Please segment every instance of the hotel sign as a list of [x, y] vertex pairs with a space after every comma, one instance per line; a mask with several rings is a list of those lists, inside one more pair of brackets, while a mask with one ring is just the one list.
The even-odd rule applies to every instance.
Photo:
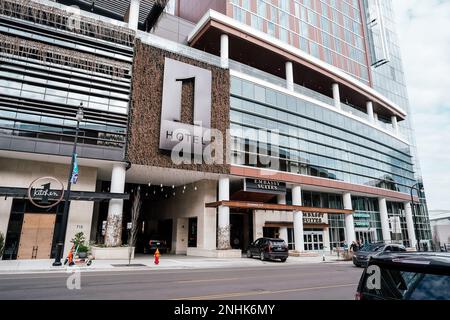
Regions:
[[[172, 151], [175, 146], [180, 143], [186, 143], [192, 146], [192, 154], [202, 154], [204, 148], [211, 140], [210, 127], [211, 129], [211, 90], [212, 74], [210, 70], [198, 67], [172, 59], [166, 57], [164, 67], [163, 94], [162, 98], [161, 119], [159, 149]], [[192, 83], [194, 88], [193, 99], [193, 123], [181, 123], [183, 83]]]
[[303, 215], [303, 223], [306, 224], [326, 224], [325, 220], [324, 215], [323, 213], [315, 212], [304, 212]]
[[[48, 176], [50, 177], [42, 177], [34, 180], [30, 185], [28, 189], [27, 196], [31, 203], [37, 207], [46, 209], [51, 208], [59, 204], [63, 200], [64, 194], [64, 186], [62, 182], [56, 178]], [[52, 189], [52, 187], [57, 188], [59, 189]]]
[[260, 179], [246, 178], [244, 181], [244, 191], [253, 192], [257, 192], [277, 194], [285, 194], [286, 192], [286, 183], [277, 181]]

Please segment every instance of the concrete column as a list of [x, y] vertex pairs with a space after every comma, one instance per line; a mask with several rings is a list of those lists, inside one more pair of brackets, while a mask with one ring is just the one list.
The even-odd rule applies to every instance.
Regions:
[[277, 195], [277, 203], [280, 204], [286, 205], [286, 194], [281, 194]]
[[[346, 214], [345, 217], [345, 222], [347, 239], [347, 244], [350, 246], [353, 241], [357, 241], [356, 240], [354, 225], [354, 221], [353, 214]], [[343, 196], [344, 209], [351, 210], [353, 210], [352, 207], [351, 193], [345, 193]]]
[[341, 104], [339, 88], [339, 84], [338, 83], [334, 83], [332, 84], [332, 88], [334, 103], [335, 107], [340, 110], [341, 108]]
[[[218, 234], [217, 249], [231, 249], [230, 242], [230, 211], [228, 206], [219, 206], [218, 211]], [[229, 177], [221, 177], [219, 180], [219, 201], [225, 201], [229, 200]]]
[[125, 17], [125, 22], [128, 22], [129, 29], [138, 30], [139, 17], [140, 1], [141, 0], [131, 0], [130, 3], [127, 14]]
[[10, 216], [13, 199], [12, 197], [5, 198], [1, 197], [3, 198], [0, 198], [0, 231], [6, 239], [7, 232]]
[[287, 227], [280, 227], [279, 230], [279, 238], [284, 240], [286, 243], [287, 245], [288, 243], [288, 232]]
[[395, 133], [396, 134], [398, 134], [399, 129], [398, 126], [397, 118], [395, 115], [391, 117], [392, 126]]
[[[295, 250], [300, 252], [304, 251], [304, 241], [303, 220], [303, 216], [302, 211], [294, 211], [293, 214], [294, 237], [294, 242]], [[293, 205], [301, 206], [302, 202], [301, 187], [299, 186], [294, 186], [292, 189], [292, 201]]]
[[285, 65], [286, 75], [286, 86], [288, 90], [293, 91], [294, 91], [294, 87], [293, 70], [293, 66], [292, 62], [288, 61]]
[[373, 105], [372, 101], [367, 101], [366, 104], [367, 113], [369, 117], [370, 122], [374, 122], [374, 118]]
[[[107, 223], [105, 238], [105, 245], [111, 247], [122, 245], [121, 244], [122, 218], [123, 214], [123, 200], [119, 199], [111, 199], [109, 203]], [[123, 193], [125, 187], [126, 167], [126, 163], [114, 163], [112, 171], [110, 193]]]
[[387, 243], [391, 242], [391, 237], [389, 225], [389, 219], [387, 210], [386, 199], [384, 198], [380, 198], [378, 199], [379, 203], [380, 217], [382, 230], [383, 240], [386, 244]]
[[377, 123], [378, 119], [378, 114], [376, 113], [374, 113], [374, 119]]
[[221, 66], [224, 68], [228, 68], [229, 66], [229, 38], [227, 34], [222, 34], [220, 40], [221, 40], [220, 47]]
[[411, 203], [409, 202], [405, 202], [404, 204], [405, 210], [405, 214], [409, 239], [411, 248], [416, 248], [417, 241], [415, 233], [414, 221], [413, 219]]

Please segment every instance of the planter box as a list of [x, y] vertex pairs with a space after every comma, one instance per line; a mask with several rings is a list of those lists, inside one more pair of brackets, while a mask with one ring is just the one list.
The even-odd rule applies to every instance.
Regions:
[[[92, 246], [91, 249], [92, 255], [94, 259], [99, 260], [128, 260], [129, 254], [129, 247], [98, 247]], [[135, 247], [131, 247], [132, 252], [131, 259], [134, 259], [134, 255]]]

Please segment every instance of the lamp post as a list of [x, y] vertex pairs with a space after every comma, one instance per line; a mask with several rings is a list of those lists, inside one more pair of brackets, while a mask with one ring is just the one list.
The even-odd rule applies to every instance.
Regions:
[[[413, 195], [413, 190], [416, 190], [419, 198], [420, 196], [420, 192], [423, 191], [423, 188], [418, 189], [420, 182], [418, 182], [416, 183], [410, 187], [411, 204], [411, 208], [414, 222], [415, 222], [415, 217], [416, 219], [415, 213], [415, 209]], [[420, 245], [419, 243], [420, 239], [417, 243], [419, 247], [419, 251], [420, 249]]]
[[67, 189], [65, 194], [64, 203], [64, 207], [61, 226], [60, 226], [59, 230], [57, 243], [55, 260], [52, 266], [62, 266], [61, 260], [64, 248], [64, 242], [66, 234], [70, 196], [72, 180], [72, 176], [74, 167], [74, 163], [76, 152], [78, 138], [79, 132], [80, 121], [82, 121], [84, 117], [83, 107], [83, 103], [80, 103], [80, 106], [77, 112], [76, 117], [77, 124], [76, 125], [76, 132], [74, 142], [69, 175], [67, 185]]

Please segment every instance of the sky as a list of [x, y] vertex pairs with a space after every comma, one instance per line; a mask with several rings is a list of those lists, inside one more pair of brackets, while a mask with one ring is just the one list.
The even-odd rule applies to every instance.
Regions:
[[396, 17], [396, 21], [412, 112], [412, 119], [416, 133], [417, 145], [429, 210], [450, 210], [450, 0], [393, 0]]

